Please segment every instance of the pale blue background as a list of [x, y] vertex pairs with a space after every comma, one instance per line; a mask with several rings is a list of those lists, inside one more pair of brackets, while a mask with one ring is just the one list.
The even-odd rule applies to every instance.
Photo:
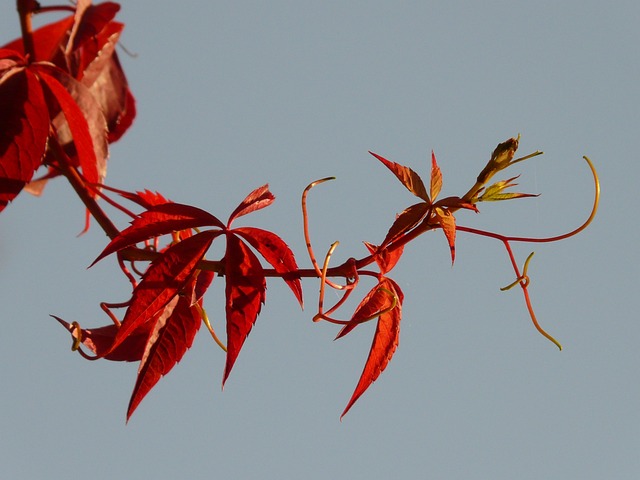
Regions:
[[[307, 309], [302, 314], [281, 282], [270, 281], [267, 302], [223, 392], [219, 388], [225, 356], [203, 331], [181, 363], [147, 397], [126, 427], [123, 419], [136, 372], [135, 365], [85, 361], [70, 351], [69, 337], [48, 314], [95, 326], [107, 323], [98, 302], [126, 300], [128, 284], [109, 260], [85, 270], [107, 241], [97, 227], [80, 239], [84, 211], [62, 180], [51, 185], [40, 200], [22, 194], [0, 217], [0, 412], [0, 477], [8, 479], [97, 478], [233, 478], [636, 479], [640, 473], [638, 249], [639, 19], [638, 1], [318, 2], [276, 0], [220, 2], [125, 1], [119, 19], [128, 25], [122, 42], [137, 58], [120, 53], [138, 103], [139, 115], [133, 129], [112, 150], [108, 183], [121, 189], [156, 189], [174, 200], [198, 206], [224, 218], [248, 192], [268, 181], [278, 200], [271, 208], [246, 218], [242, 223], [273, 229], [290, 243], [302, 265], [307, 266], [298, 204], [301, 191], [312, 180], [334, 174], [339, 180], [318, 188], [310, 197], [314, 243], [320, 255], [333, 240], [341, 240], [335, 261], [365, 254], [361, 241], [380, 242], [395, 214], [414, 201], [394, 177], [366, 153], [370, 149], [427, 175], [431, 148], [435, 150], [444, 175], [444, 195], [464, 194], [498, 142], [521, 132], [521, 154], [541, 148], [547, 154], [516, 169], [523, 191], [544, 193], [539, 199], [482, 206], [482, 214], [459, 213], [459, 223], [515, 234], [556, 235], [579, 225], [588, 213], [594, 189], [581, 155], [588, 154], [599, 167], [604, 195], [596, 222], [581, 236], [553, 245], [517, 246], [520, 264], [533, 249], [531, 294], [541, 323], [565, 345], [561, 353], [531, 327], [520, 291], [498, 291], [514, 279], [503, 247], [496, 242], [459, 233], [457, 264], [452, 270], [442, 233], [429, 234], [411, 245], [393, 275], [406, 294], [400, 346], [389, 368], [340, 423], [339, 416], [356, 384], [369, 349], [373, 324], [335, 343], [336, 327], [312, 323], [318, 282], [304, 282]], [[14, 1], [2, 1], [0, 19], [1, 43], [19, 33]], [[215, 325], [222, 326], [221, 281], [205, 300]]]

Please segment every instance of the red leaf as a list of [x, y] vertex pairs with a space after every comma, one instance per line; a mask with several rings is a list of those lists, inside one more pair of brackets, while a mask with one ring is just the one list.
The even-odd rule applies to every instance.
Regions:
[[429, 211], [430, 205], [422, 201], [421, 203], [415, 204], [409, 207], [399, 214], [390, 228], [381, 246], [385, 247], [418, 225]]
[[227, 225], [230, 226], [233, 221], [239, 217], [269, 206], [276, 199], [268, 189], [268, 184], [263, 186], [256, 189], [247, 196], [230, 215]]
[[272, 232], [252, 227], [243, 227], [232, 230], [234, 233], [239, 235], [243, 238], [265, 258], [282, 277], [294, 294], [301, 306], [303, 306], [302, 287], [300, 278], [294, 275], [298, 268], [294, 255], [288, 245], [278, 236]]
[[432, 150], [432, 162], [430, 188], [430, 192], [431, 202], [434, 202], [436, 198], [440, 192], [442, 187], [442, 174], [440, 169], [436, 161], [435, 153]]
[[410, 168], [388, 160], [383, 157], [372, 152], [368, 152], [384, 164], [400, 181], [408, 190], [416, 196], [424, 200], [425, 202], [430, 203], [430, 199], [427, 193], [424, 183], [418, 174]]
[[225, 309], [226, 313], [227, 351], [226, 362], [222, 385], [226, 382], [239, 353], [259, 314], [266, 295], [266, 282], [263, 270], [259, 260], [246, 244], [234, 235], [227, 235], [227, 247], [225, 255], [225, 265], [226, 285], [225, 292], [226, 302]]
[[219, 232], [205, 231], [184, 240], [168, 248], [158, 259], [151, 263], [138, 286], [134, 289], [131, 302], [111, 347], [109, 353], [127, 338], [131, 333], [161, 312], [170, 301], [182, 291], [196, 269], [198, 263], [202, 258]]
[[[81, 329], [80, 334], [81, 342], [98, 357], [113, 361], [125, 361], [129, 362], [141, 360], [149, 337], [152, 324], [148, 323], [143, 325], [132, 333], [114, 350], [107, 354], [112, 344], [119, 327], [115, 324], [111, 324], [101, 327], [89, 329]], [[77, 328], [56, 316], [51, 315], [71, 333], [74, 339], [78, 339], [78, 332]]]
[[149, 239], [177, 231], [206, 226], [213, 226], [224, 228], [223, 224], [214, 216], [196, 207], [175, 203], [165, 203], [154, 206], [143, 212], [131, 222], [131, 226], [122, 231], [119, 236], [113, 239], [91, 265], [93, 265], [106, 256]]
[[101, 183], [106, 174], [107, 145], [106, 140], [106, 123], [103, 115], [95, 100], [86, 88], [69, 76], [54, 68], [46, 65], [38, 65], [33, 67], [61, 108], [72, 138], [67, 138], [61, 125], [56, 125], [61, 142], [73, 141], [78, 160], [84, 176], [89, 183]]
[[[65, 40], [68, 36], [68, 33], [73, 24], [73, 16], [68, 16], [56, 22], [43, 26], [34, 31], [32, 35], [36, 54], [36, 60], [41, 61], [52, 61], [55, 56], [60, 54], [61, 50], [61, 46], [64, 47]], [[25, 53], [22, 38], [20, 37], [3, 46], [3, 48], [9, 48], [18, 51], [23, 54]]]
[[145, 395], [152, 389], [162, 376], [166, 375], [182, 358], [185, 353], [191, 346], [201, 323], [201, 318], [196, 308], [191, 305], [189, 299], [183, 296], [177, 296], [165, 307], [165, 311], [156, 320], [139, 367], [137, 378], [127, 411], [127, 422]]
[[[0, 74], [5, 73], [0, 79], [0, 209], [1, 212], [21, 191], [41, 164], [49, 132], [49, 121], [48, 110], [41, 87], [35, 75], [28, 70], [19, 71], [11, 75], [0, 68]], [[6, 59], [7, 51], [0, 51], [4, 54]], [[0, 65], [4, 61], [0, 55]]]
[[341, 416], [341, 419], [346, 414], [358, 399], [379, 376], [385, 369], [396, 350], [399, 342], [400, 324], [402, 312], [402, 307], [403, 295], [397, 284], [391, 280], [385, 278], [376, 288], [385, 288], [395, 293], [398, 298], [398, 302], [395, 308], [379, 316], [376, 329], [368, 357], [359, 381], [346, 407]]
[[376, 262], [380, 270], [383, 275], [392, 270], [399, 260], [404, 250], [404, 245], [391, 251], [386, 248], [380, 248], [368, 242], [363, 242]]

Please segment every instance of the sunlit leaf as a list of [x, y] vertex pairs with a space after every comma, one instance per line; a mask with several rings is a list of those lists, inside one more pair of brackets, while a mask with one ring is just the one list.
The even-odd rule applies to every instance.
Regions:
[[420, 176], [410, 168], [388, 160], [381, 156], [372, 152], [368, 152], [385, 165], [411, 193], [429, 203], [430, 203], [430, 199], [428, 195], [424, 184]]
[[226, 283], [225, 294], [226, 300], [225, 304], [227, 336], [227, 353], [225, 369], [222, 384], [224, 385], [232, 369], [240, 351], [259, 314], [266, 295], [266, 282], [260, 261], [247, 245], [234, 235], [229, 234], [227, 238], [227, 247], [225, 255], [225, 275]]
[[268, 184], [258, 188], [249, 194], [236, 208], [229, 217], [227, 225], [230, 226], [233, 221], [239, 217], [269, 206], [275, 199], [274, 195], [268, 190]]
[[359, 381], [348, 403], [341, 416], [342, 419], [359, 398], [379, 376], [385, 369], [396, 351], [399, 341], [400, 327], [400, 323], [402, 315], [402, 304], [404, 297], [402, 292], [396, 283], [389, 279], [385, 279], [375, 288], [384, 288], [395, 294], [397, 298], [397, 302], [396, 307], [379, 316], [370, 351]]

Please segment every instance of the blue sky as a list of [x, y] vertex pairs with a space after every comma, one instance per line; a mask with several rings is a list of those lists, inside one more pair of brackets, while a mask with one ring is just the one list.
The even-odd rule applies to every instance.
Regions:
[[[588, 215], [594, 188], [582, 155], [592, 157], [601, 175], [602, 200], [596, 222], [580, 236], [555, 244], [516, 246], [521, 264], [533, 249], [531, 294], [539, 320], [564, 346], [562, 353], [535, 332], [519, 291], [498, 291], [514, 279], [503, 247], [496, 242], [459, 233], [455, 267], [441, 233], [428, 234], [410, 245], [392, 276], [405, 292], [400, 347], [386, 371], [340, 423], [339, 417], [359, 378], [373, 335], [373, 324], [335, 342], [336, 327], [312, 323], [318, 285], [314, 280], [304, 282], [306, 309], [302, 313], [282, 282], [270, 282], [266, 304], [222, 393], [220, 386], [225, 357], [203, 330], [181, 363], [151, 392], [125, 427], [124, 416], [136, 373], [135, 365], [85, 361], [69, 351], [69, 338], [49, 314], [95, 326], [107, 323], [98, 302], [126, 300], [129, 285], [109, 261], [85, 270], [107, 242], [97, 227], [82, 238], [83, 210], [63, 181], [52, 183], [40, 199], [22, 195], [0, 215], [0, 300], [3, 332], [0, 338], [0, 472], [4, 478], [63, 478], [90, 474], [94, 478], [349, 478], [636, 479], [640, 469], [638, 276], [639, 272], [637, 203], [640, 63], [637, 2], [286, 2], [124, 2], [118, 18], [127, 25], [122, 42], [135, 56], [120, 54], [140, 111], [133, 129], [112, 149], [107, 183], [120, 189], [152, 189], [225, 218], [248, 192], [268, 181], [277, 199], [274, 205], [243, 220], [243, 224], [272, 229], [292, 246], [301, 265], [307, 266], [298, 197], [309, 182], [332, 174], [337, 180], [313, 190], [310, 202], [313, 241], [320, 253], [340, 239], [335, 261], [366, 254], [361, 241], [380, 242], [395, 215], [414, 200], [390, 173], [366, 153], [369, 149], [427, 175], [432, 148], [444, 175], [443, 196], [465, 193], [498, 143], [521, 133], [520, 154], [542, 149], [546, 154], [515, 168], [522, 191], [542, 193], [542, 197], [481, 206], [481, 215], [460, 212], [458, 223], [516, 235], [553, 236], [578, 226]], [[19, 30], [12, 0], [4, 2], [0, 19], [1, 43], [15, 37]], [[204, 301], [215, 325], [222, 326], [222, 281]]]

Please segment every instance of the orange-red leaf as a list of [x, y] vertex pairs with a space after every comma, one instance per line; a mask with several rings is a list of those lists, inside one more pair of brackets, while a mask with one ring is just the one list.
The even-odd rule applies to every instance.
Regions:
[[236, 208], [229, 217], [227, 225], [230, 226], [233, 221], [239, 217], [269, 206], [275, 199], [274, 195], [268, 190], [268, 184], [256, 189], [247, 196]]
[[249, 247], [233, 234], [228, 234], [227, 239], [227, 247], [224, 259], [225, 265], [226, 286], [225, 291], [226, 302], [225, 306], [226, 316], [227, 344], [227, 352], [225, 370], [223, 375], [222, 386], [226, 382], [240, 351], [259, 314], [266, 295], [266, 282], [263, 269], [259, 260]]
[[430, 199], [428, 195], [424, 184], [420, 176], [410, 168], [388, 160], [381, 156], [372, 152], [368, 152], [385, 165], [398, 179], [408, 190], [416, 196], [424, 200], [425, 202], [430, 203]]
[[456, 223], [454, 215], [447, 209], [436, 207], [434, 210], [434, 215], [437, 221], [440, 225], [444, 233], [448, 243], [453, 264], [455, 260], [455, 249], [456, 227]]
[[106, 256], [128, 247], [149, 239], [177, 231], [207, 226], [212, 226], [224, 228], [223, 224], [214, 216], [205, 211], [193, 206], [175, 203], [164, 203], [151, 207], [133, 220], [131, 226], [121, 232], [117, 237], [113, 239], [91, 265], [93, 265]]
[[[397, 304], [395, 308], [379, 316], [376, 329], [368, 357], [359, 381], [347, 405], [342, 414], [341, 419], [346, 414], [358, 399], [379, 376], [385, 369], [396, 350], [399, 342], [400, 324], [402, 313], [402, 306], [403, 296], [402, 292], [396, 283], [386, 278], [379, 283], [376, 289], [384, 288], [394, 293], [397, 297]], [[378, 308], [382, 305], [377, 299], [372, 307]], [[372, 296], [379, 298], [377, 293]], [[389, 296], [383, 290], [381, 293]], [[367, 303], [362, 307], [367, 307]]]
[[253, 227], [242, 227], [231, 230], [243, 238], [264, 257], [282, 277], [294, 294], [301, 306], [303, 306], [302, 285], [299, 277], [294, 274], [299, 270], [293, 253], [287, 244], [277, 235], [269, 231]]
[[158, 259], [151, 263], [138, 286], [134, 290], [130, 304], [112, 345], [110, 351], [112, 351], [134, 331], [160, 313], [170, 301], [183, 290], [195, 271], [198, 263], [204, 256], [207, 250], [219, 232], [213, 231], [205, 231], [184, 240], [168, 248]]
[[399, 214], [390, 228], [381, 246], [384, 247], [396, 240], [419, 224], [423, 219], [430, 209], [430, 205], [424, 202], [420, 202], [409, 207]]
[[41, 86], [34, 74], [27, 70], [3, 71], [3, 67], [17, 66], [15, 62], [20, 61], [20, 56], [13, 52], [0, 50], [0, 212], [4, 209], [20, 192], [32, 178], [35, 171], [41, 165], [49, 132], [49, 114]]
[[440, 169], [436, 161], [435, 153], [432, 150], [432, 166], [431, 170], [430, 191], [431, 202], [434, 202], [436, 198], [440, 192], [442, 187], [442, 174]]
[[167, 374], [182, 358], [185, 353], [191, 346], [201, 323], [201, 318], [197, 308], [192, 306], [188, 297], [176, 295], [154, 322], [154, 327], [152, 331], [139, 367], [138, 374], [127, 411], [127, 422], [141, 401], [163, 376]]

